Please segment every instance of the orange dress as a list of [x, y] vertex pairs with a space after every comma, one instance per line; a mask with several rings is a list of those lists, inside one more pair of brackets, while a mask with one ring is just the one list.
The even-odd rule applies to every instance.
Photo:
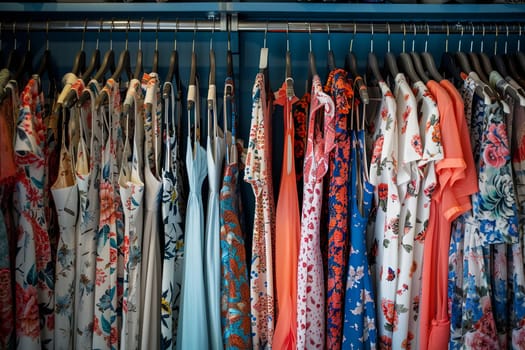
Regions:
[[295, 169], [293, 144], [294, 140], [294, 127], [292, 115], [292, 104], [298, 100], [295, 96], [288, 98], [286, 94], [286, 82], [276, 94], [276, 104], [284, 105], [284, 151], [279, 196], [277, 204], [276, 219], [275, 260], [275, 276], [277, 295], [278, 313], [273, 342], [273, 348], [282, 350], [291, 349], [296, 349], [296, 319], [297, 307], [296, 303], [297, 293], [297, 270], [300, 234], [300, 218]]

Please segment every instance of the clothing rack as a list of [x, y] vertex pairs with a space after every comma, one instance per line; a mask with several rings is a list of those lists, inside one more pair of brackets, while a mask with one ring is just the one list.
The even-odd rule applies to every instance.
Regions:
[[473, 34], [495, 34], [503, 36], [507, 34], [525, 34], [525, 22], [494, 23], [488, 22], [464, 22], [436, 23], [431, 21], [401, 22], [357, 22], [353, 21], [341, 22], [293, 21], [265, 21], [241, 20], [235, 15], [221, 14], [217, 20], [216, 15], [210, 15], [210, 20], [135, 20], [120, 19], [83, 20], [16, 21], [2, 22], [1, 29], [5, 36], [11, 33], [52, 31], [56, 32], [101, 31], [105, 32], [114, 31], [148, 31], [168, 32], [181, 31], [222, 31], [243, 32], [312, 32], [367, 33], [371, 34], [380, 33], [402, 33], [410, 35], [414, 34], [414, 26], [417, 35], [436, 34], [462, 34], [466, 37]]

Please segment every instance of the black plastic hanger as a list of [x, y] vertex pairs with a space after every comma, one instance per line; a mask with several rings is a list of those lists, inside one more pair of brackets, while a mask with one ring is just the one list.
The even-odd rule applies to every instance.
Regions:
[[373, 50], [374, 48], [373, 35], [374, 37], [374, 26], [375, 25], [371, 24], [371, 32], [370, 47], [370, 51], [368, 55], [367, 74], [368, 76], [368, 73], [372, 73], [373, 78], [375, 79], [377, 83], [384, 80], [380, 71], [378, 63], [377, 58]]
[[312, 86], [312, 81], [314, 76], [317, 75], [317, 71], [316, 64], [315, 55], [312, 49], [312, 42], [311, 27], [311, 23], [309, 23], [309, 45], [308, 66], [308, 74], [306, 84], [306, 91], [308, 94], [311, 90]]
[[507, 50], [508, 46], [509, 28], [508, 23], [506, 26], [506, 37], [504, 49], [504, 54], [505, 60], [507, 64], [508, 71], [511, 77], [515, 80], [523, 87], [525, 83], [525, 75], [521, 74], [519, 64], [515, 58], [517, 56], [508, 54]]
[[331, 25], [327, 24], [328, 43], [328, 47], [327, 62], [328, 69], [330, 72], [336, 68], [336, 65], [334, 53], [332, 49], [331, 48], [330, 27], [330, 26]]
[[57, 89], [57, 80], [54, 74], [53, 69], [53, 64], [52, 59], [51, 52], [49, 48], [49, 39], [48, 35], [49, 29], [49, 22], [46, 22], [46, 47], [39, 64], [38, 68], [36, 72], [40, 78], [46, 73], [49, 81], [49, 91], [48, 96], [54, 96]]
[[[426, 69], [432, 79], [438, 82], [439, 82], [444, 79], [443, 78], [439, 72], [436, 66], [433, 56], [427, 51], [428, 47], [429, 29], [429, 25], [427, 24], [426, 23], [427, 35], [425, 39], [425, 49], [423, 53], [421, 53], [421, 57], [425, 66]], [[426, 81], [424, 81], [425, 83], [426, 85]]]
[[30, 22], [29, 21], [27, 29], [27, 45], [26, 50], [24, 54], [21, 59], [21, 62], [14, 76], [14, 80], [15, 80], [19, 83], [19, 87], [24, 85], [25, 76], [30, 76], [34, 73], [32, 64], [33, 58], [31, 50], [30, 26]]
[[454, 57], [448, 50], [449, 42], [450, 30], [449, 25], [447, 22], [446, 27], [445, 52], [442, 54], [439, 71], [443, 74], [445, 78], [451, 79], [457, 85], [462, 84], [463, 80], [461, 76], [461, 70], [458, 66]]
[[490, 73], [495, 70], [494, 69], [491, 62], [489, 57], [488, 56], [484, 51], [485, 28], [485, 27], [484, 23], [483, 25], [482, 23], [482, 37], [480, 51], [479, 56], [481, 63], [483, 69], [486, 74], [486, 75], [490, 77]]
[[[197, 58], [195, 50], [195, 39], [197, 27], [196, 21], [195, 23], [193, 37], [191, 59], [191, 63], [190, 72], [188, 93], [187, 98], [188, 122], [188, 127], [191, 131], [190, 116], [190, 110], [195, 109], [194, 116], [194, 139], [191, 141], [194, 145], [192, 153], [194, 158], [197, 150], [196, 148], [200, 143], [200, 115], [199, 111], [200, 105], [199, 99], [198, 82], [197, 72], [196, 68], [197, 64]], [[192, 147], [189, 144], [188, 147]], [[191, 132], [188, 133], [191, 135]]]
[[[128, 49], [128, 30], [126, 30], [126, 36], [125, 47], [123, 51], [122, 51], [120, 55], [118, 64], [110, 79], [117, 81], [119, 81], [121, 77], [122, 73], [126, 72], [128, 77], [128, 82], [132, 76], [130, 62], [130, 53]], [[107, 91], [102, 90], [97, 98], [96, 107], [98, 108], [105, 102], [108, 97]]]
[[16, 27], [16, 22], [13, 22], [13, 40], [14, 44], [12, 50], [9, 52], [7, 60], [6, 65], [5, 67], [10, 70], [10, 71], [13, 75], [18, 69], [18, 65], [19, 67], [20, 60], [17, 49]]
[[[227, 73], [227, 77], [232, 78], [230, 79], [234, 80], [233, 61], [233, 57], [232, 55], [231, 46], [230, 31], [228, 30], [227, 51], [226, 63]], [[225, 94], [229, 96], [235, 95], [231, 88], [229, 88], [225, 90]]]
[[412, 42], [412, 50], [409, 54], [412, 59], [414, 67], [418, 76], [422, 82], [426, 84], [430, 79], [427, 75], [422, 63], [421, 59], [419, 55], [415, 50], [415, 39], [417, 34], [416, 30], [416, 26], [414, 23], [413, 28], [414, 34]]
[[[215, 127], [217, 125], [216, 120], [217, 116], [217, 112], [216, 107], [217, 107], [216, 96], [216, 60], [215, 53], [213, 47], [213, 38], [215, 26], [213, 26], [211, 35], [210, 40], [210, 47], [209, 56], [210, 68], [208, 80], [208, 94], [207, 98], [208, 114], [208, 137], [214, 137], [217, 135], [212, 133], [214, 131], [218, 131]], [[212, 114], [214, 118], [214, 127], [212, 131], [212, 121], [210, 117]], [[215, 21], [212, 23], [215, 24]]]
[[157, 20], [156, 36], [155, 43], [155, 50], [153, 55], [153, 59], [152, 72], [157, 73], [158, 73], [158, 63], [159, 59], [158, 40], [158, 34], [160, 27], [160, 23], [158, 18]]
[[139, 36], [138, 47], [137, 56], [134, 73], [133, 74], [133, 78], [136, 79], [141, 79], [141, 77], [143, 70], [143, 61], [142, 40], [142, 36], [143, 22], [144, 20], [142, 18], [141, 23], [139, 30]]
[[82, 35], [81, 47], [74, 60], [73, 66], [71, 70], [72, 73], [78, 76], [80, 76], [85, 72], [86, 66], [86, 54], [84, 50], [85, 42], [85, 35], [87, 24], [87, 20], [85, 20], [84, 23], [84, 29]]
[[474, 72], [479, 76], [480, 80], [486, 84], [488, 84], [489, 80], [487, 76], [481, 66], [480, 61], [476, 52], [473, 51], [473, 47], [475, 32], [475, 28], [473, 24], [471, 25], [472, 29], [472, 35], [470, 45], [470, 51], [468, 54], [469, 60], [470, 62]]
[[[178, 22], [178, 18], [177, 20], [175, 30], [174, 46], [172, 52], [170, 56], [170, 61], [167, 76], [165, 82], [172, 82], [175, 77], [175, 83], [177, 87], [177, 94], [178, 94], [177, 98], [182, 98], [182, 84], [180, 79], [179, 68], [179, 60], [177, 48], [177, 38]], [[167, 84], [164, 85], [164, 89], [163, 93], [165, 98], [169, 96], [171, 87], [171, 85]]]
[[[399, 56], [399, 61], [402, 68], [404, 72], [413, 83], [421, 80], [415, 71], [412, 59], [408, 53], [406, 53], [406, 26], [407, 25], [403, 24], [403, 32], [402, 51]], [[387, 43], [388, 47], [388, 50], [386, 58], [387, 59], [386, 63], [389, 64], [389, 68], [392, 73], [392, 66], [395, 61], [395, 56], [390, 53], [390, 26], [391, 25], [387, 24], [388, 30], [389, 35]], [[393, 63], [389, 63], [388, 59], [390, 55], [394, 58]], [[392, 76], [395, 78], [395, 75]], [[397, 70], [397, 66], [395, 69]]]
[[[387, 52], [385, 55], [385, 68], [387, 73], [391, 73], [390, 74], [394, 80], [399, 73], [399, 68], [398, 68], [395, 56], [390, 50], [390, 25], [391, 24], [387, 23], [388, 36], [387, 41]], [[403, 53], [404, 51], [404, 40], [403, 42]]]
[[95, 75], [93, 79], [98, 81], [99, 83], [103, 83], [103, 81], [105, 74], [109, 71], [114, 72], [115, 70], [115, 54], [113, 50], [112, 34], [113, 32], [113, 25], [111, 26], [110, 35], [110, 47], [109, 49], [104, 56], [102, 63], [100, 67]]
[[463, 73], [469, 74], [472, 70], [469, 63], [467, 56], [464, 52], [461, 51], [462, 37], [463, 39], [464, 29], [462, 25], [461, 28], [461, 36], [458, 43], [458, 51], [457, 51], [455, 56], [460, 68], [461, 69]]
[[360, 76], [357, 71], [357, 60], [353, 51], [353, 42], [355, 38], [357, 27], [356, 23], [354, 21], [354, 31], [353, 36], [350, 42], [350, 46], [345, 59], [345, 70], [350, 73], [358, 89], [361, 101], [365, 104], [369, 104], [369, 96], [367, 87], [363, 80]]

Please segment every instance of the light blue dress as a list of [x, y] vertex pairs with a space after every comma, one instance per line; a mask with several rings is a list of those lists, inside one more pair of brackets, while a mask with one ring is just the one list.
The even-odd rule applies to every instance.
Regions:
[[[207, 161], [206, 152], [198, 142], [193, 142], [191, 135], [187, 136], [186, 164], [190, 191], [187, 205], [185, 227], [185, 251], [181, 300], [177, 336], [177, 349], [183, 350], [188, 349], [208, 349], [209, 345], [208, 341], [209, 337], [207, 322], [207, 312], [203, 262], [204, 254], [204, 214], [201, 190], [203, 182], [207, 175]], [[199, 99], [197, 95], [196, 111], [195, 116], [198, 121], [199, 116], [198, 109]]]

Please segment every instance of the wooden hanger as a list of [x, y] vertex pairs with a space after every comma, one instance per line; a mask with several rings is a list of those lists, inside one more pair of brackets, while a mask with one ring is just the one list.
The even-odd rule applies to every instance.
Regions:
[[378, 63], [377, 58], [373, 50], [374, 48], [373, 35], [374, 37], [374, 26], [372, 22], [371, 27], [371, 28], [370, 51], [368, 55], [367, 76], [368, 75], [370, 75], [368, 73], [372, 73], [373, 78], [375, 79], [377, 83], [384, 80], [380, 71]]
[[327, 63], [328, 69], [330, 72], [336, 68], [336, 65], [334, 53], [332, 49], [331, 48], [330, 27], [330, 26], [331, 25], [327, 24], [328, 44], [328, 48]]
[[358, 89], [361, 101], [365, 104], [369, 104], [369, 97], [368, 90], [362, 78], [356, 79], [360, 76], [357, 71], [357, 61], [354, 53], [353, 52], [353, 42], [355, 38], [357, 27], [356, 23], [354, 21], [354, 31], [353, 36], [350, 42], [350, 46], [345, 59], [345, 70], [351, 74]]
[[[428, 47], [429, 30], [429, 26], [427, 22], [426, 27], [427, 31], [427, 35], [425, 39], [425, 49], [423, 53], [421, 53], [421, 56], [426, 69], [432, 79], [438, 82], [442, 81], [443, 79], [436, 66], [433, 56], [427, 51]], [[423, 82], [426, 84], [426, 81]]]

